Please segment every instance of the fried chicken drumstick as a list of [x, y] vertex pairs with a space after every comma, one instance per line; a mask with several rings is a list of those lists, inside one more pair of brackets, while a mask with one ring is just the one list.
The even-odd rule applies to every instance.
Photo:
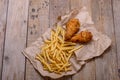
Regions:
[[70, 19], [66, 24], [66, 31], [65, 36], [65, 40], [70, 40], [73, 35], [78, 32], [80, 27], [80, 23], [78, 19]]
[[91, 41], [92, 37], [92, 33], [86, 30], [87, 31], [83, 31], [79, 33], [72, 37], [70, 41], [75, 42], [86, 43], [90, 41]]

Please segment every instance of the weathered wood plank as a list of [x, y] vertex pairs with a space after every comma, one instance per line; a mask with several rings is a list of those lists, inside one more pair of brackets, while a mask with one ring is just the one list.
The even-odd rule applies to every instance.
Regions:
[[[72, 76], [72, 80], [95, 80], [95, 71], [96, 73], [95, 68], [95, 62], [93, 59], [92, 61], [88, 61], [90, 62], [88, 63], [76, 74]], [[82, 6], [86, 6], [90, 14], [91, 14], [91, 0], [73, 0], [75, 1], [71, 0], [71, 9], [78, 8], [76, 9], [80, 9]]]
[[69, 12], [70, 5], [68, 4], [70, 3], [69, 0], [50, 0], [50, 27], [54, 27], [52, 26], [56, 23], [58, 16], [64, 15]]
[[[30, 0], [29, 9], [29, 14], [28, 29], [28, 33], [27, 46], [28, 46], [33, 42], [44, 33], [44, 32], [49, 26], [49, 0]], [[32, 65], [29, 61], [30, 60], [26, 60], [26, 80], [43, 80], [43, 77], [34, 69]]]
[[[64, 15], [69, 12], [70, 4], [69, 6], [70, 1], [69, 3], [70, 0], [50, 0], [50, 27], [54, 27], [52, 26], [56, 23], [58, 16]], [[59, 79], [56, 80], [71, 80], [71, 76], [67, 77], [63, 77]], [[50, 80], [50, 79], [49, 78], [49, 80]], [[51, 78], [51, 80], [52, 80], [52, 79]]]
[[112, 4], [111, 0], [93, 0], [92, 3], [92, 13], [94, 14], [92, 14], [94, 22], [95, 22], [97, 29], [103, 33], [108, 35], [112, 40], [112, 44], [110, 48], [105, 51], [104, 55], [103, 55], [95, 60], [96, 64], [96, 80], [120, 80], [118, 79], [117, 70], [117, 66], [116, 51], [116, 47], [115, 38], [114, 29], [113, 16], [112, 11], [112, 7], [111, 3]]
[[4, 46], [4, 41], [5, 33], [6, 23], [6, 19], [7, 15], [6, 17], [7, 13], [8, 1], [9, 0], [3, 0], [5, 1], [1, 0], [0, 1], [0, 80], [2, 79], [2, 66], [3, 56], [3, 52], [4, 48], [3, 50]]
[[120, 27], [120, 21], [119, 23], [120, 19], [120, 7], [119, 3], [120, 5], [120, 0], [112, 0], [113, 8], [114, 19], [115, 31], [116, 42], [117, 46], [116, 44], [117, 48], [116, 47], [117, 52], [117, 56], [118, 68], [119, 78], [120, 80], [120, 41], [119, 43], [120, 39], [120, 37], [119, 33], [120, 35], [120, 30], [119, 25]]
[[28, 8], [28, 0], [9, 0], [8, 12], [6, 33], [5, 43], [5, 47], [3, 61], [3, 67], [2, 76], [2, 80], [24, 80], [25, 63], [25, 58], [21, 52], [25, 47], [26, 45], [26, 38], [27, 28], [27, 24]]

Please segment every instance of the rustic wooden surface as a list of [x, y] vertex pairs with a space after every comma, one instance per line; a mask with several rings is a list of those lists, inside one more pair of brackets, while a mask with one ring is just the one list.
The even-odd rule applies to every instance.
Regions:
[[33, 42], [40, 36], [41, 36], [48, 27], [52, 27], [56, 21], [58, 16], [63, 15], [71, 10], [75, 8], [79, 8], [82, 6], [86, 6], [95, 23], [97, 29], [101, 32], [108, 35], [112, 40], [112, 45], [105, 52], [105, 54], [97, 58], [95, 58], [88, 63], [76, 74], [72, 76], [63, 77], [56, 80], [120, 80], [120, 41], [120, 34], [119, 36], [120, 30], [119, 26], [120, 24], [120, 0], [0, 0], [0, 80], [53, 80], [47, 77], [42, 77], [33, 67], [29, 61], [29, 60], [24, 57], [21, 52], [24, 48], [28, 46]]

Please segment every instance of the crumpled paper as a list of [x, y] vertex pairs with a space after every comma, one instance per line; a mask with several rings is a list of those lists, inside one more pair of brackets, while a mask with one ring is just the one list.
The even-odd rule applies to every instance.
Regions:
[[[79, 10], [74, 10], [67, 14], [63, 16], [61, 16], [61, 20], [56, 24], [59, 25], [63, 25], [61, 26], [65, 27], [64, 24], [71, 18], [78, 18], [81, 23], [80, 31], [87, 30], [91, 32], [92, 32], [93, 36], [93, 38], [91, 42], [86, 44], [82, 44], [85, 45], [80, 49], [76, 51], [75, 52], [75, 56], [72, 56], [70, 60], [70, 61], [72, 64], [71, 69], [72, 67], [72, 71], [64, 72], [60, 75], [61, 74], [51, 73], [47, 71], [44, 71], [42, 65], [39, 61], [35, 59], [36, 54], [39, 53], [40, 53], [40, 47], [43, 43], [44, 45], [43, 40], [44, 40], [48, 39], [50, 36], [50, 32], [52, 28], [48, 28], [44, 34], [28, 47], [23, 51], [23, 53], [30, 61], [33, 65], [36, 70], [38, 70], [42, 76], [47, 76], [55, 79], [58, 78], [62, 77], [63, 76], [71, 75], [76, 73], [81, 69], [82, 65], [86, 64], [86, 60], [89, 60], [93, 58], [101, 55], [111, 44], [111, 39], [107, 36], [97, 31], [94, 26], [94, 21], [93, 23], [92, 19], [87, 10], [86, 7], [83, 7]], [[79, 43], [78, 45], [80, 45]]]

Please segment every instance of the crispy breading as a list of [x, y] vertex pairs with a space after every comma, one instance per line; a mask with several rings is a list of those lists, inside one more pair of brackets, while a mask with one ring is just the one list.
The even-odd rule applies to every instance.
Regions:
[[78, 32], [80, 27], [80, 23], [78, 19], [70, 19], [66, 24], [66, 31], [65, 36], [65, 40], [70, 40], [73, 35]]
[[79, 33], [73, 36], [70, 41], [75, 42], [86, 43], [90, 41], [91, 41], [92, 37], [92, 33], [86, 30], [87, 31], [82, 31]]

